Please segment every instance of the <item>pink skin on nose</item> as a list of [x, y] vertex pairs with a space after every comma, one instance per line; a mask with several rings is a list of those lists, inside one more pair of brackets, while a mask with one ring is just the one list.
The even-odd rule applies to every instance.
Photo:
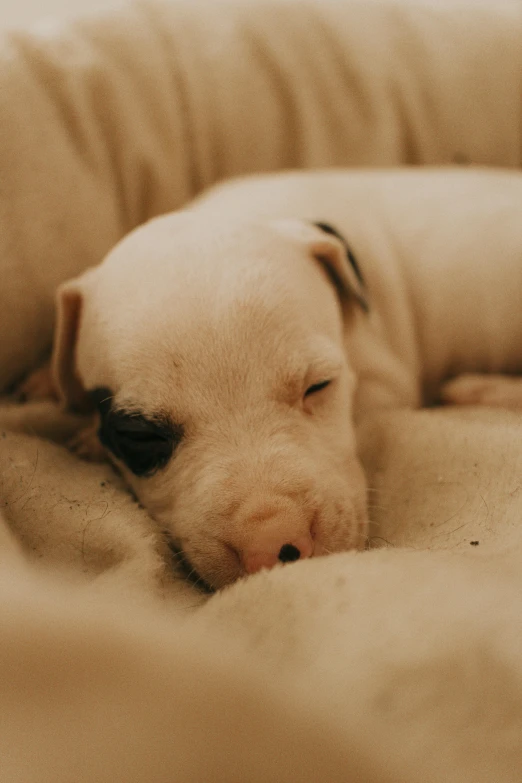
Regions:
[[270, 551], [244, 551], [241, 555], [242, 564], [247, 574], [252, 574], [257, 572], [264, 568], [269, 569], [273, 568], [275, 565], [300, 559], [310, 558], [313, 554], [314, 548], [314, 542], [311, 535], [306, 535], [290, 540], [279, 541], [270, 545]]

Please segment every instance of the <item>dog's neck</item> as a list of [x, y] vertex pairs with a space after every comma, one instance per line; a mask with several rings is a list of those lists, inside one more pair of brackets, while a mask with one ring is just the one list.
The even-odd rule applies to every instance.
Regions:
[[419, 355], [421, 359], [421, 377], [425, 396], [428, 402], [435, 398], [439, 385], [448, 378], [466, 372], [522, 372], [522, 244], [520, 248], [513, 247], [511, 252], [505, 246], [503, 255], [490, 256], [486, 249], [478, 246], [475, 258], [463, 258], [457, 250], [441, 255], [436, 264], [429, 262], [408, 265], [404, 272], [409, 291]]
[[359, 380], [355, 409], [356, 418], [375, 408], [412, 407], [437, 402], [440, 385], [449, 378], [464, 372], [522, 372], [522, 262], [517, 259], [517, 251], [494, 260], [485, 257], [485, 251], [478, 248], [476, 261], [463, 261], [458, 252], [442, 254], [436, 263], [411, 263], [404, 255], [402, 265], [374, 263], [366, 257], [362, 262], [362, 270], [367, 281], [370, 315], [358, 314], [354, 328], [348, 328], [346, 334], [347, 354]]

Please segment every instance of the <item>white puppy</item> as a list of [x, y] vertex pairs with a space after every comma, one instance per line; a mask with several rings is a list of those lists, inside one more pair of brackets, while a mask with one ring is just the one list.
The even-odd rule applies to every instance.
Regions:
[[[188, 564], [214, 589], [266, 566], [364, 545], [367, 522], [365, 479], [357, 456], [356, 425], [364, 416], [381, 407], [414, 406], [434, 401], [444, 379], [465, 371], [514, 372], [522, 369], [522, 176], [513, 174], [415, 171], [295, 173], [244, 180], [218, 187], [183, 211], [151, 221], [125, 238], [101, 265], [59, 289], [58, 319], [53, 368], [61, 398], [74, 409], [99, 411], [99, 438], [149, 512], [166, 528]], [[477, 400], [477, 383], [468, 381], [448, 387], [448, 398]]]

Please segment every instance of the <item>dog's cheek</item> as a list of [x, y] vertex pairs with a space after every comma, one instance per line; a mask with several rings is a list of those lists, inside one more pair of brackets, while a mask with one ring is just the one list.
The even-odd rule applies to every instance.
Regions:
[[173, 500], [175, 493], [175, 487], [172, 477], [172, 466], [170, 462], [160, 472], [148, 477], [135, 476], [126, 466], [120, 463], [119, 467], [124, 479], [129, 486], [139, 502], [147, 511], [152, 518], [164, 525], [168, 522], [169, 526], [172, 518]]
[[314, 431], [313, 435], [315, 439], [325, 451], [324, 460], [338, 464], [344, 463], [355, 455], [357, 450], [357, 442], [352, 412], [353, 406], [353, 388], [349, 377], [339, 380], [338, 387], [332, 397], [323, 408], [311, 419]]
[[139, 501], [170, 536], [173, 540], [178, 541], [191, 537], [199, 530], [208, 538], [207, 521], [212, 514], [211, 497], [215, 497], [209, 486], [208, 476], [210, 471], [208, 467], [201, 467], [181, 448], [161, 470], [149, 477], [136, 477], [128, 469], [124, 469], [124, 475]]
[[321, 535], [322, 547], [325, 552], [341, 551], [353, 548], [360, 548], [366, 539], [368, 519], [366, 477], [359, 459], [355, 428], [350, 414], [351, 404], [351, 394], [339, 395], [322, 422], [318, 422], [315, 438], [314, 457], [316, 481], [324, 501], [324, 506], [321, 518]]

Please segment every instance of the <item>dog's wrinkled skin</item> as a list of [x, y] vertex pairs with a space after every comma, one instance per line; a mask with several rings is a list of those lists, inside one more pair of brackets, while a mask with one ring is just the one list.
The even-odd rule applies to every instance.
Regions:
[[[443, 381], [460, 372], [515, 372], [521, 370], [522, 320], [520, 301], [522, 266], [518, 260], [522, 241], [518, 206], [522, 193], [522, 180], [514, 175], [463, 173], [336, 173], [269, 176], [219, 187], [185, 211], [152, 221], [123, 240], [101, 266], [59, 289], [58, 324], [53, 362], [55, 381], [62, 399], [71, 407], [88, 410], [95, 402], [101, 414], [100, 437], [143, 504], [168, 531], [188, 562], [210, 587], [219, 588], [240, 576], [278, 563], [361, 546], [365, 540], [367, 517], [364, 476], [357, 457], [356, 425], [377, 409], [419, 405], [436, 399]], [[446, 401], [476, 402], [480, 383], [446, 386]], [[313, 223], [331, 222], [347, 240], [363, 270], [365, 289], [350, 266], [344, 241]], [[500, 220], [510, 223], [505, 245], [499, 253], [493, 241]], [[82, 451], [89, 451], [92, 436], [83, 439]]]

